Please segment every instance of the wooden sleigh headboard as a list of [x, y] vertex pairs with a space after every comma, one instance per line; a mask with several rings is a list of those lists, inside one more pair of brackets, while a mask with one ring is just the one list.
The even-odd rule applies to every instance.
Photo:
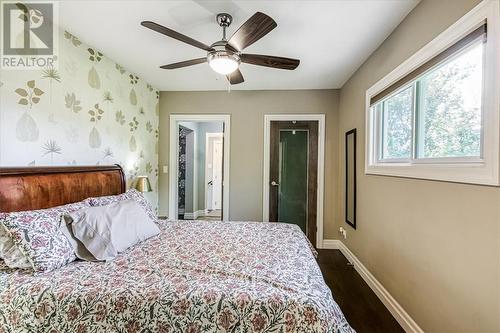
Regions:
[[125, 177], [123, 170], [118, 164], [109, 166], [70, 166], [48, 167], [0, 167], [0, 212], [9, 212], [42, 209], [80, 201], [90, 197], [121, 194], [125, 192], [126, 188]]

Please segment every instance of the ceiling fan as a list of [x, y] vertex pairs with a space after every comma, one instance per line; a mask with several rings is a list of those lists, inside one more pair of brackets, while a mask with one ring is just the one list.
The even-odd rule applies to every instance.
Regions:
[[294, 59], [265, 55], [242, 53], [242, 50], [254, 43], [264, 36], [276, 27], [277, 23], [269, 16], [261, 12], [257, 12], [251, 17], [228, 39], [226, 39], [226, 29], [232, 22], [232, 16], [226, 13], [219, 13], [216, 17], [217, 22], [223, 29], [223, 38], [209, 46], [182, 34], [156, 23], [149, 21], [142, 21], [141, 25], [160, 33], [206, 51], [208, 56], [160, 66], [162, 69], [175, 69], [208, 62], [211, 68], [216, 72], [226, 76], [230, 84], [237, 84], [245, 82], [239, 68], [240, 63], [246, 63], [261, 66], [291, 70], [295, 70], [301, 61]]

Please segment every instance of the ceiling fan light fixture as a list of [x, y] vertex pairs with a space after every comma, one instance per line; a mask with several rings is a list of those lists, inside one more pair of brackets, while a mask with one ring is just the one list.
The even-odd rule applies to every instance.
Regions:
[[219, 50], [218, 51], [210, 52], [207, 57], [208, 62], [211, 68], [216, 72], [222, 75], [227, 75], [233, 72], [239, 68], [240, 60], [237, 54]]

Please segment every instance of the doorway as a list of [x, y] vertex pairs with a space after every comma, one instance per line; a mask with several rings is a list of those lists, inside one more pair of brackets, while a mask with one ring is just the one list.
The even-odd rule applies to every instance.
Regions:
[[322, 247], [323, 216], [324, 140], [324, 115], [267, 115], [265, 121], [265, 142], [264, 203], [263, 215], [265, 221], [297, 224], [315, 247]]
[[229, 183], [228, 179], [229, 173], [229, 116], [223, 115], [170, 115], [170, 158], [169, 167], [170, 171], [169, 196], [169, 218], [183, 220], [228, 220], [229, 196]]

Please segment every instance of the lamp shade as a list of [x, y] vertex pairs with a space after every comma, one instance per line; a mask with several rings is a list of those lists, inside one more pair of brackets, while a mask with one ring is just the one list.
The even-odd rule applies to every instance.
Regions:
[[240, 61], [239, 57], [235, 54], [226, 50], [220, 50], [218, 51], [214, 51], [209, 53], [207, 57], [208, 62], [211, 68], [216, 72], [223, 75], [227, 75], [235, 71], [239, 67]]
[[147, 176], [138, 176], [137, 179], [135, 186], [135, 189], [139, 191], [140, 192], [151, 192], [152, 190], [151, 185]]

